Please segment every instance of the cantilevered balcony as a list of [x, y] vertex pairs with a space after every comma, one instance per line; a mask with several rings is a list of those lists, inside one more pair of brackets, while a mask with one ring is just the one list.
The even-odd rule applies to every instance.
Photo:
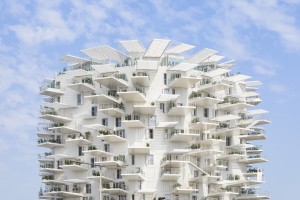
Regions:
[[114, 182], [115, 176], [115, 174], [110, 171], [106, 170], [105, 172], [101, 172], [101, 170], [95, 169], [91, 171], [90, 171], [87, 177], [88, 179], [92, 179], [94, 181], [99, 181], [99, 183], [101, 178], [101, 182], [104, 183]]
[[103, 113], [112, 117], [121, 117], [124, 113], [125, 108], [123, 103], [108, 103], [106, 104], [101, 104], [100, 107], [99, 111], [101, 111]]
[[237, 101], [224, 102], [220, 102], [218, 105], [217, 109], [220, 110], [225, 110], [231, 112], [239, 110], [241, 110], [252, 107], [253, 105], [247, 103], [242, 101], [236, 100]]
[[125, 184], [124, 182], [115, 182], [113, 183], [108, 183], [102, 184], [102, 190], [101, 188], [102, 193], [106, 194], [115, 195], [124, 195], [128, 194], [128, 188]]
[[133, 73], [132, 77], [131, 78], [132, 83], [133, 85], [137, 85], [145, 87], [148, 87], [150, 84], [150, 79], [147, 73], [145, 72], [136, 72], [138, 73]]
[[149, 143], [139, 142], [134, 142], [136, 143], [129, 144], [128, 149], [128, 154], [140, 154], [145, 155], [150, 154], [150, 147]]
[[189, 103], [196, 106], [206, 107], [209, 106], [222, 102], [222, 99], [216, 98], [215, 96], [211, 95], [208, 93], [202, 93], [192, 92], [189, 97]]
[[263, 129], [261, 130], [256, 131], [252, 130], [251, 132], [245, 133], [239, 136], [241, 140], [242, 139], [247, 140], [247, 141], [258, 140], [262, 140], [266, 139], [266, 135]]
[[52, 79], [45, 79], [42, 84], [42, 86], [40, 86], [40, 94], [43, 95], [48, 96], [63, 95], [64, 93], [65, 92], [61, 90], [60, 86], [60, 82], [56, 82]]
[[187, 161], [186, 160], [183, 155], [169, 154], [168, 154], [162, 159], [161, 163], [161, 167], [163, 168], [180, 167], [185, 163], [189, 162]]
[[87, 77], [83, 78], [75, 78], [72, 80], [71, 81], [69, 85], [66, 86], [78, 92], [82, 93], [90, 91], [94, 91], [95, 89], [94, 83], [93, 82], [92, 77]]
[[125, 130], [123, 129], [121, 130], [113, 131], [105, 130], [101, 130], [99, 131], [99, 135], [97, 137], [105, 141], [112, 143], [120, 142], [124, 142], [126, 141], [125, 136]]
[[221, 155], [217, 157], [217, 159], [228, 160], [234, 160], [243, 159], [247, 156], [246, 155], [245, 151], [233, 150], [229, 150], [223, 155]]
[[73, 160], [69, 159], [65, 159], [63, 163], [64, 164], [59, 167], [63, 169], [63, 170], [78, 171], [84, 171], [88, 170], [88, 166], [84, 164], [83, 163], [82, 165], [80, 160], [71, 159]]
[[115, 88], [122, 87], [126, 87], [128, 86], [128, 82], [126, 74], [112, 73], [103, 73], [99, 75], [94, 81], [108, 88]]
[[118, 98], [117, 91], [115, 90], [109, 90], [104, 94], [93, 94], [86, 96], [83, 97], [86, 99], [92, 101], [92, 103], [97, 104], [101, 104], [105, 103], [103, 104], [112, 103], [120, 103], [119, 100], [119, 96]]
[[228, 187], [218, 187], [214, 188], [211, 188], [208, 192], [207, 198], [208, 197], [219, 197], [233, 195], [238, 195], [238, 193], [233, 191], [232, 188]]
[[67, 137], [66, 142], [72, 143], [78, 145], [89, 145], [93, 142], [90, 139], [90, 134], [91, 134], [90, 132], [86, 132], [85, 135], [81, 134], [82, 133], [78, 134], [74, 134], [68, 135], [68, 139]]
[[202, 79], [192, 76], [181, 76], [181, 74], [171, 74], [171, 78], [169, 80], [169, 87], [172, 88], [188, 88], [194, 85]]
[[215, 155], [223, 153], [218, 146], [210, 145], [203, 146], [203, 147], [198, 144], [194, 144], [190, 146], [190, 151], [186, 154], [191, 156], [195, 156], [199, 157], [200, 156]]
[[214, 130], [210, 132], [217, 136], [226, 136], [239, 135], [247, 133], [254, 131], [248, 128], [244, 128], [236, 126], [230, 126], [229, 124], [225, 123], [219, 123], [219, 126]]
[[109, 168], [114, 168], [122, 166], [126, 165], [125, 164], [125, 155], [120, 155], [116, 156], [108, 156], [105, 158], [100, 159], [102, 160], [98, 160], [94, 163], [97, 164], [104, 167]]
[[252, 156], [247, 156], [246, 158], [246, 156], [243, 158], [239, 160], [239, 162], [249, 164], [253, 164], [267, 162], [269, 161], [261, 155], [250, 155]]
[[127, 168], [125, 172], [121, 174], [122, 178], [128, 181], [141, 181], [145, 180], [144, 174], [143, 170], [142, 170], [138, 167], [130, 167], [132, 168]]
[[161, 172], [161, 180], [164, 181], [177, 181], [181, 176], [180, 169], [178, 168], [163, 168]]
[[99, 149], [98, 150], [96, 146], [92, 145], [90, 145], [86, 151], [83, 151], [84, 154], [86, 154], [94, 156], [102, 156], [102, 157], [106, 156], [110, 156], [112, 155], [109, 151], [109, 149], [103, 150]]
[[38, 118], [49, 120], [55, 122], [68, 122], [72, 121], [72, 118], [71, 118], [64, 116], [59, 115], [54, 109], [50, 108], [42, 107], [40, 113], [41, 111], [41, 116]]
[[261, 147], [261, 146], [250, 145], [250, 146], [246, 148], [246, 153], [249, 154], [258, 154], [262, 152], [263, 151]]
[[48, 129], [49, 130], [54, 131], [58, 131], [56, 132], [67, 134], [80, 133], [80, 131], [71, 127], [63, 125], [65, 124], [63, 123], [54, 123], [50, 125]]
[[140, 115], [136, 114], [127, 114], [126, 116], [125, 114], [124, 120], [122, 122], [126, 127], [131, 128], [144, 128], [145, 126], [145, 124], [143, 120], [142, 120]]
[[79, 198], [83, 197], [83, 189], [79, 186], [75, 185], [72, 187], [68, 187], [65, 185], [54, 185], [44, 191], [44, 195], [46, 196], [57, 197], [57, 196], [65, 198]]
[[220, 179], [221, 179], [221, 177], [220, 173], [215, 172], [209, 173], [211, 174], [204, 173], [199, 170], [198, 171], [194, 171], [194, 173], [190, 179], [189, 178], [189, 183], [208, 183], [215, 182]]
[[167, 114], [170, 115], [180, 116], [184, 116], [192, 112], [196, 107], [192, 106], [184, 106], [180, 103], [170, 102], [169, 105], [169, 110]]
[[226, 90], [233, 87], [232, 85], [227, 84], [222, 81], [215, 81], [203, 79], [200, 83], [196, 89], [197, 92], [203, 92], [214, 93], [220, 91]]
[[169, 139], [169, 141], [176, 142], [180, 141], [181, 142], [189, 142], [196, 138], [200, 136], [199, 133], [199, 132], [186, 129], [173, 129], [170, 134]]
[[171, 190], [171, 194], [189, 194], [194, 193], [198, 191], [199, 190], [194, 187], [192, 187], [188, 186], [190, 187], [185, 186], [185, 187], [182, 186], [178, 183], [177, 183], [173, 185], [173, 189]]
[[123, 101], [128, 102], [145, 102], [147, 101], [146, 97], [146, 93], [145, 92], [144, 87], [138, 86], [134, 86], [136, 87], [128, 87], [122, 88], [120, 87], [118, 92], [117, 93]]
[[263, 194], [261, 194], [258, 192], [258, 188], [254, 188], [249, 187], [245, 188], [241, 188], [240, 194], [235, 198], [238, 200], [261, 200], [270, 199], [270, 195], [267, 192]]
[[55, 162], [49, 162], [45, 163], [41, 163], [40, 166], [40, 172], [55, 173], [60, 173], [64, 171], [60, 168], [55, 168], [54, 163]]
[[225, 137], [223, 136], [218, 136], [210, 135], [202, 133], [200, 137], [197, 137], [195, 141], [192, 142], [192, 144], [209, 145], [215, 145], [223, 143], [225, 143]]
[[250, 116], [242, 117], [239, 122], [239, 125], [244, 126], [250, 127], [258, 125], [263, 125], [272, 123], [271, 122], [270, 117], [265, 115], [261, 116]]
[[48, 138], [42, 139], [42, 138], [38, 140], [38, 146], [42, 147], [51, 148], [59, 147], [63, 147], [64, 145], [61, 140], [60, 138]]
[[215, 122], [207, 122], [203, 121], [198, 117], [194, 117], [191, 122], [190, 127], [191, 130], [196, 130], [205, 131], [211, 129], [216, 128], [219, 124]]
[[154, 103], [150, 105], [145, 104], [147, 105], [133, 105], [133, 112], [137, 114], [146, 115], [152, 115], [156, 112], [155, 111], [156, 106], [154, 104]]

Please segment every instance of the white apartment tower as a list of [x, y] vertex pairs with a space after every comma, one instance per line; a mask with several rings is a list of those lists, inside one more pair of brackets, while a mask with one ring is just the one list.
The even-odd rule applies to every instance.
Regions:
[[235, 61], [220, 62], [225, 57], [217, 55], [217, 51], [205, 48], [190, 56], [183, 56], [195, 46], [185, 44], [169, 45], [170, 40], [162, 39], [154, 39], [146, 50], [138, 40], [120, 41], [125, 53], [106, 45], [82, 50], [86, 58], [66, 55], [60, 59], [68, 65], [52, 79], [46, 79], [39, 88], [45, 102], [41, 107], [41, 121], [38, 128], [38, 146], [46, 148], [46, 153], [39, 155], [40, 171], [43, 185], [39, 193], [39, 199], [60, 200], [214, 200], [247, 200], [270, 199], [269, 195], [259, 192], [259, 184], [264, 183], [262, 163], [267, 161], [260, 146], [253, 143], [267, 138], [261, 125], [271, 123], [265, 116], [267, 111], [254, 107], [261, 102], [260, 95], [256, 91], [261, 82], [249, 80], [251, 77], [238, 73], [234, 75], [231, 71]]

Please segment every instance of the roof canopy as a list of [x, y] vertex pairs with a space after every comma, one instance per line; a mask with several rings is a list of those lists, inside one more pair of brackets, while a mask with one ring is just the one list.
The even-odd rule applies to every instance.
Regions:
[[202, 61], [209, 59], [207, 58], [211, 57], [217, 53], [217, 51], [211, 49], [205, 48], [201, 50], [200, 51], [193, 55], [189, 58], [186, 61], [190, 63], [199, 63], [204, 62]]
[[163, 54], [170, 42], [170, 40], [160, 39], [153, 39], [153, 40], [149, 47], [144, 55], [144, 57], [160, 58]]
[[142, 45], [138, 40], [128, 40], [124, 41], [120, 41], [121, 45], [126, 49], [126, 51], [130, 53], [131, 52], [138, 53], [145, 52], [145, 48]]
[[195, 46], [183, 43], [180, 44], [175, 46], [165, 51], [166, 54], [180, 54], [189, 50], [193, 49]]

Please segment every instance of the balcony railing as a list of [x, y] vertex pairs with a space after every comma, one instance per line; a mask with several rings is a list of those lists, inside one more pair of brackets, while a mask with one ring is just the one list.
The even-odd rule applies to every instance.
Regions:
[[58, 139], [38, 139], [38, 144], [48, 143], [49, 141], [49, 143], [62, 144], [62, 143], [61, 139], [57, 138]]
[[102, 189], [117, 189], [128, 190], [128, 186], [123, 182], [116, 182], [114, 183], [109, 184], [109, 183], [102, 184]]
[[100, 109], [104, 109], [117, 108], [122, 109], [120, 110], [125, 110], [124, 104], [122, 102], [120, 103], [111, 103], [101, 104]]
[[126, 74], [123, 73], [121, 74], [105, 73], [101, 73], [103, 74], [100, 74], [96, 77], [98, 78], [113, 77], [117, 78], [118, 79], [125, 80], [123, 81], [128, 81]]
[[91, 77], [85, 77], [87, 78], [78, 79], [74, 79], [72, 80], [72, 84], [85, 83], [92, 85], [94, 85], [93, 81]]
[[136, 87], [119, 87], [119, 92], [124, 92], [137, 91], [145, 96], [146, 96], [145, 90], [144, 87], [138, 86], [134, 86]]
[[53, 169], [54, 169], [54, 164], [52, 163], [42, 163], [41, 165], [40, 163], [40, 168], [46, 169], [44, 168]]
[[125, 129], [121, 129], [121, 130], [114, 131], [104, 130], [99, 130], [99, 135], [115, 135], [120, 137], [125, 138]]

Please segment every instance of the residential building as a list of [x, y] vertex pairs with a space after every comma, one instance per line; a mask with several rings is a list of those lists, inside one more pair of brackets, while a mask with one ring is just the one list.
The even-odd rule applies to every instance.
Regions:
[[255, 145], [255, 141], [267, 139], [262, 125], [270, 123], [265, 110], [253, 108], [262, 101], [256, 90], [262, 82], [249, 80], [252, 77], [236, 73], [230, 72], [236, 61], [220, 62], [225, 57], [217, 55], [217, 51], [205, 48], [190, 56], [183, 56], [195, 46], [185, 44], [169, 45], [170, 40], [154, 39], [146, 50], [138, 40], [120, 41], [126, 52], [126, 54], [107, 45], [81, 50], [87, 58], [66, 55], [61, 58], [61, 62], [66, 62], [67, 67], [52, 79], [46, 79], [39, 90], [45, 101], [41, 107], [41, 122], [38, 128], [38, 146], [48, 149], [44, 155], [40, 155], [39, 160], [43, 186], [39, 194], [39, 199], [72, 200], [183, 200], [240, 200], [269, 199], [268, 194], [259, 194], [258, 185], [265, 182], [261, 164], [267, 161], [260, 146]]

